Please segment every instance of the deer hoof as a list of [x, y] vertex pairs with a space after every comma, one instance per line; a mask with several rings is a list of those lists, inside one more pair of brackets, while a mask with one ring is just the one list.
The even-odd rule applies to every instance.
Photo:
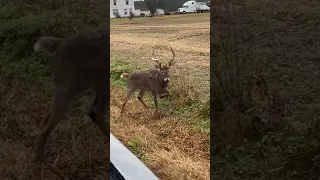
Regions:
[[41, 175], [42, 167], [42, 163], [34, 161], [33, 165], [33, 169], [34, 175], [35, 173], [38, 177], [39, 176]]
[[44, 156], [43, 152], [41, 152], [43, 153], [39, 152], [38, 147], [39, 140], [38, 138], [40, 137], [36, 136], [34, 138], [33, 136], [32, 144], [32, 148], [35, 153], [34, 163], [39, 163], [43, 161], [44, 160]]
[[159, 112], [155, 112], [153, 117], [156, 119], [159, 119], [160, 117], [160, 113]]
[[161, 99], [169, 97], [171, 95], [166, 94], [159, 97]]

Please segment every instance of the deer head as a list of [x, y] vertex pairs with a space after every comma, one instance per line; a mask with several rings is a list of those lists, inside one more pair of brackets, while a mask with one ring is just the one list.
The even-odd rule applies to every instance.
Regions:
[[157, 64], [154, 66], [158, 69], [160, 77], [166, 82], [169, 82], [170, 78], [169, 80], [169, 70], [172, 65], [174, 65], [175, 53], [172, 47], [170, 46], [172, 45], [169, 45], [173, 56], [172, 57], [168, 62], [168, 64], [163, 66], [162, 65], [159, 61], [159, 59], [157, 58], [155, 58], [154, 54], [155, 48], [158, 46], [154, 46], [153, 49], [152, 56], [152, 60], [154, 60]]

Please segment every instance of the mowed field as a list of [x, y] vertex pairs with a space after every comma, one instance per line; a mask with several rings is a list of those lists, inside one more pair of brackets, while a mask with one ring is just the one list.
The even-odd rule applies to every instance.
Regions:
[[[111, 120], [111, 132], [134, 153], [161, 179], [197, 179], [201, 180], [210, 179], [209, 145], [210, 141], [209, 95], [210, 67], [210, 14], [195, 14], [193, 15], [176, 15], [150, 18], [122, 19], [111, 19], [111, 90], [110, 112]], [[153, 68], [155, 63], [151, 60], [152, 46], [161, 45], [162, 51], [155, 51], [156, 56], [160, 57], [162, 63], [166, 63], [173, 56], [168, 48], [169, 42], [176, 53], [176, 64], [170, 68], [170, 85], [169, 90], [171, 94], [171, 98], [158, 100], [161, 115], [159, 119], [153, 118], [154, 106], [150, 93], [146, 94], [144, 98], [150, 109], [145, 109], [137, 98], [137, 92], [127, 104], [124, 115], [120, 117], [120, 110], [126, 94], [126, 80], [120, 79], [120, 73]]]

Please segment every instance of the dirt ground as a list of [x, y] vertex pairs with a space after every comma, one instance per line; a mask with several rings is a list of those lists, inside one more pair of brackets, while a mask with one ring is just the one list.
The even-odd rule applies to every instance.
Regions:
[[[202, 131], [196, 128], [194, 124], [201, 122], [200, 118], [195, 115], [187, 117], [177, 114], [173, 109], [171, 113], [167, 110], [171, 106], [170, 102], [166, 104], [159, 102], [160, 111], [163, 116], [159, 119], [153, 119], [153, 102], [149, 99], [147, 102], [152, 108], [146, 110], [135, 97], [126, 105], [126, 111], [124, 116], [120, 118], [120, 108], [125, 96], [126, 90], [125, 83], [120, 84], [113, 84], [111, 87], [111, 104], [110, 108], [111, 112], [111, 132], [133, 151], [159, 178], [168, 180], [175, 179], [210, 179], [209, 144], [210, 140], [209, 133], [209, 120], [203, 122], [207, 124]], [[209, 101], [209, 88], [210, 26], [210, 18], [209, 14], [199, 14], [195, 15], [181, 15], [150, 18], [128, 19], [111, 19], [111, 68], [117, 68], [117, 63], [123, 63], [136, 68], [132, 69], [144, 69], [153, 68], [154, 62], [150, 59], [152, 46], [157, 44], [166, 46], [170, 43], [176, 54], [176, 63], [171, 69], [172, 82], [170, 82], [173, 90], [180, 92], [184, 89], [187, 95], [194, 96], [193, 98], [203, 102]], [[170, 51], [163, 50], [161, 53], [156, 51], [156, 55], [161, 57], [164, 63], [171, 57]], [[196, 104], [194, 107], [189, 109], [187, 114], [192, 114], [193, 110], [199, 108]], [[172, 102], [178, 102], [178, 99], [173, 99]], [[184, 108], [183, 105], [179, 110]]]

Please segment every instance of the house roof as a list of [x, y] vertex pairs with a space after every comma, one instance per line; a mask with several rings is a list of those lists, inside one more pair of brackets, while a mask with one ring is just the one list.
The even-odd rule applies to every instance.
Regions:
[[135, 9], [140, 9], [142, 11], [149, 11], [149, 7], [147, 5], [144, 1], [134, 1], [134, 5]]

